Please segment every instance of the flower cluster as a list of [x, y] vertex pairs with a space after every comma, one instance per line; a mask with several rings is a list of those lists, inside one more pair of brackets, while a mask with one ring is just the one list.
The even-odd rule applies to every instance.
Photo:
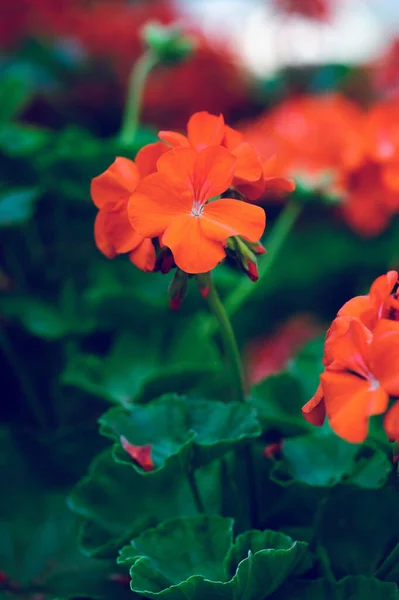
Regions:
[[[187, 136], [171, 131], [163, 131], [158, 134], [162, 141], [145, 146], [137, 155], [135, 161], [120, 157], [102, 174], [93, 179], [91, 190], [93, 201], [99, 210], [95, 223], [95, 238], [97, 246], [107, 257], [112, 258], [117, 254], [128, 253], [132, 262], [142, 270], [150, 271], [157, 267], [164, 273], [175, 265], [187, 274], [209, 273], [228, 253], [234, 255], [240, 266], [252, 279], [256, 279], [256, 255], [265, 252], [259, 241], [265, 228], [265, 213], [261, 207], [246, 202], [245, 197], [256, 201], [266, 190], [289, 191], [293, 190], [293, 182], [279, 177], [272, 177], [273, 161], [263, 159], [245, 140], [243, 135], [225, 124], [223, 117], [201, 112], [193, 115], [188, 122]], [[157, 260], [155, 243], [161, 249]]]
[[275, 7], [281, 12], [291, 14], [318, 21], [324, 21], [331, 15], [331, 8], [329, 0], [274, 0]]
[[298, 176], [314, 187], [341, 196], [343, 201], [340, 210], [343, 217], [354, 230], [365, 236], [377, 235], [385, 229], [393, 216], [399, 212], [399, 160], [399, 103], [394, 98], [378, 103], [366, 111], [337, 93], [323, 96], [307, 96], [285, 102], [263, 118], [246, 129], [244, 133], [258, 151], [278, 154], [285, 176]]
[[303, 313], [292, 316], [281, 324], [268, 336], [261, 336], [254, 339], [250, 340], [245, 351], [245, 363], [248, 382], [252, 385], [256, 384], [268, 377], [286, 368], [288, 363], [305, 343], [310, 341], [322, 332], [322, 328], [312, 315]]
[[377, 278], [373, 284], [368, 295], [353, 298], [342, 307], [327, 333], [325, 344], [323, 364], [325, 368], [315, 395], [303, 408], [303, 415], [310, 422], [316, 425], [322, 425], [326, 415], [332, 428], [339, 436], [352, 443], [361, 443], [367, 437], [369, 416], [385, 414], [384, 421], [385, 432], [391, 440], [399, 441], [399, 402], [395, 399], [399, 398], [399, 313], [398, 272], [390, 271], [385, 275]]

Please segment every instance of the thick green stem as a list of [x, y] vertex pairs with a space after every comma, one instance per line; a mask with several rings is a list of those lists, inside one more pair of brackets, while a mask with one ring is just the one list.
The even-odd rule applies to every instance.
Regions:
[[[273, 265], [285, 241], [292, 229], [301, 211], [302, 206], [291, 199], [287, 204], [280, 215], [272, 230], [269, 238], [267, 241], [267, 253], [259, 262], [259, 280], [257, 284], [257, 293], [259, 294], [260, 290], [267, 286], [266, 276]], [[243, 278], [239, 286], [232, 291], [225, 301], [225, 307], [228, 314], [231, 318], [243, 306], [251, 295], [253, 291], [254, 283], [248, 279]]]
[[25, 398], [26, 403], [34, 419], [40, 428], [44, 430], [47, 428], [47, 417], [39, 398], [36, 393], [32, 384], [25, 370], [25, 366], [14, 349], [5, 332], [6, 331], [0, 329], [0, 350], [3, 352], [19, 383], [21, 391]]
[[120, 143], [128, 147], [133, 145], [139, 124], [142, 108], [143, 99], [146, 82], [151, 71], [159, 62], [158, 58], [152, 50], [146, 50], [133, 66], [130, 76], [126, 102], [122, 125], [119, 136]]
[[[234, 389], [236, 397], [239, 402], [246, 402], [245, 383], [245, 379], [239, 350], [234, 332], [230, 321], [212, 280], [207, 298], [208, 304], [211, 311], [216, 319], [223, 342], [224, 351], [229, 360], [234, 382]], [[238, 456], [242, 456], [245, 462], [245, 466], [248, 480], [248, 494], [250, 518], [250, 527], [256, 527], [258, 511], [256, 492], [256, 480], [251, 447], [247, 444], [240, 452]]]
[[382, 580], [386, 579], [394, 568], [398, 566], [399, 562], [399, 542], [392, 551], [387, 557], [379, 568], [375, 574], [375, 577]]
[[190, 487], [194, 500], [198, 513], [205, 513], [205, 509], [203, 503], [199, 490], [195, 477], [195, 473], [191, 470], [187, 471], [187, 477]]
[[217, 292], [213, 282], [211, 282], [210, 289], [207, 298], [208, 305], [219, 327], [219, 331], [222, 337], [224, 350], [228, 358], [234, 380], [235, 395], [239, 401], [245, 402], [245, 379], [239, 350], [231, 323], [224, 307]]

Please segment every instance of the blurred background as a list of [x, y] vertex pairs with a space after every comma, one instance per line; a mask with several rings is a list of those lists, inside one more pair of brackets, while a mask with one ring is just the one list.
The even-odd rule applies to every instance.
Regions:
[[[84, 474], [91, 459], [106, 443], [97, 434], [97, 417], [112, 403], [142, 401], [171, 389], [206, 395], [217, 388], [223, 398], [223, 378], [215, 357], [214, 342], [203, 326], [205, 306], [193, 284], [178, 315], [169, 311], [167, 293], [170, 276], [139, 272], [124, 255], [110, 261], [94, 245], [93, 226], [96, 211], [90, 198], [90, 180], [105, 170], [118, 154], [133, 158], [142, 145], [156, 141], [159, 128], [183, 130], [191, 113], [200, 110], [224, 114], [226, 122], [242, 131], [261, 154], [278, 156], [280, 174], [296, 178], [297, 190], [290, 198], [261, 198], [267, 213], [266, 245], [287, 202], [296, 201], [302, 211], [267, 279], [254, 285], [253, 294], [234, 319], [250, 384], [286, 366], [305, 342], [312, 341], [311, 354], [320, 362], [323, 332], [342, 304], [353, 295], [365, 292], [376, 276], [399, 265], [399, 129], [399, 0], [43, 0], [2, 0], [0, 10], [0, 343], [2, 446], [0, 460], [3, 478], [29, 491], [10, 493], [4, 508], [6, 545], [0, 552], [3, 566], [17, 577], [26, 559], [25, 581], [48, 576], [38, 556], [32, 566], [32, 548], [25, 543], [43, 531], [41, 517], [49, 519], [50, 555], [57, 555], [55, 528], [66, 519], [65, 492]], [[140, 27], [149, 20], [177, 24], [196, 39], [196, 52], [181, 64], [157, 66], [151, 73], [145, 90], [142, 120], [133, 148], [122, 148], [118, 140], [129, 73], [143, 50]], [[227, 264], [216, 268], [215, 278], [223, 296], [232, 293], [245, 276]], [[25, 498], [35, 498], [42, 508], [29, 508], [30, 533], [22, 532], [10, 513], [22, 514]], [[53, 517], [46, 500], [57, 496]], [[64, 533], [58, 535], [65, 551]]]

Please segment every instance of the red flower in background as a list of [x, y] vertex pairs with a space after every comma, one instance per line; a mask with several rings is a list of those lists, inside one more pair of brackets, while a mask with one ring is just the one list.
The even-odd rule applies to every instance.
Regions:
[[281, 12], [301, 16], [310, 19], [320, 21], [325, 21], [330, 17], [332, 8], [331, 0], [273, 0], [275, 7]]
[[398, 274], [395, 270], [383, 276], [378, 278], [371, 287], [370, 294], [352, 299], [340, 310], [327, 333], [323, 363], [326, 368], [320, 379], [320, 385], [315, 395], [303, 408], [304, 417], [310, 422], [320, 426], [327, 414], [332, 429], [340, 436], [350, 442], [359, 443], [367, 437], [369, 417], [385, 413], [384, 426], [389, 439], [399, 440], [399, 403], [395, 400], [399, 395], [399, 331], [398, 310], [399, 304], [397, 292]]
[[278, 327], [275, 332], [269, 336], [260, 338], [250, 341], [245, 351], [245, 361], [248, 384], [253, 385], [261, 381], [271, 375], [285, 368], [291, 358], [293, 358], [301, 346], [321, 333], [322, 329], [310, 315], [300, 314], [292, 317]]
[[399, 92], [399, 38], [395, 38], [385, 54], [382, 55], [375, 63], [370, 66], [370, 70], [375, 89], [380, 93], [384, 93]]
[[338, 94], [330, 94], [322, 96], [303, 96], [284, 102], [268, 113], [243, 129], [246, 138], [260, 154], [267, 155], [277, 154], [283, 173], [319, 178], [322, 173], [333, 169], [337, 170], [344, 166], [355, 167], [361, 162], [362, 156], [361, 137], [360, 132], [363, 121], [362, 111], [354, 104]]
[[[76, 89], [68, 90], [69, 97], [74, 102], [91, 109], [101, 102], [115, 103], [115, 96], [123, 100], [131, 68], [142, 52], [143, 48], [140, 32], [145, 22], [153, 20], [166, 24], [177, 22], [182, 23], [190, 34], [196, 36], [197, 48], [192, 58], [178, 65], [159, 66], [150, 75], [144, 96], [144, 120], [163, 126], [181, 127], [194, 112], [205, 109], [214, 112], [222, 111], [226, 114], [239, 110], [249, 102], [247, 75], [238, 67], [234, 52], [221, 39], [211, 41], [170, 2], [162, 0], [140, 0], [132, 3], [125, 0], [70, 0], [5, 0], [0, 9], [0, 28], [2, 49], [18, 46], [26, 37], [38, 38], [48, 43], [67, 41], [71, 47], [74, 43], [82, 52], [81, 61], [95, 61], [107, 66], [108, 78], [92, 83], [80, 82]], [[109, 73], [115, 75], [115, 80], [110, 82]]]
[[259, 153], [277, 153], [284, 176], [300, 177], [315, 189], [340, 195], [343, 201], [340, 211], [342, 216], [355, 231], [366, 236], [377, 235], [387, 227], [392, 217], [399, 212], [399, 103], [396, 99], [377, 104], [368, 111], [364, 111], [348, 100], [336, 93], [323, 96], [303, 97], [285, 102], [255, 123], [245, 128], [246, 137]]

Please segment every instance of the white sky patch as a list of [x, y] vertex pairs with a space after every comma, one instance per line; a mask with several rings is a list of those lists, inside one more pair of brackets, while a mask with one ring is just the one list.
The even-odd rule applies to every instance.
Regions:
[[332, 63], [359, 63], [373, 59], [383, 52], [395, 36], [399, 34], [399, 0], [335, 0], [333, 16], [329, 23], [324, 24], [295, 17], [285, 17], [278, 15], [268, 0], [178, 0], [181, 8], [199, 24], [212, 37], [222, 37], [231, 44], [240, 60], [250, 71], [259, 76], [266, 75], [286, 65], [298, 65]]

